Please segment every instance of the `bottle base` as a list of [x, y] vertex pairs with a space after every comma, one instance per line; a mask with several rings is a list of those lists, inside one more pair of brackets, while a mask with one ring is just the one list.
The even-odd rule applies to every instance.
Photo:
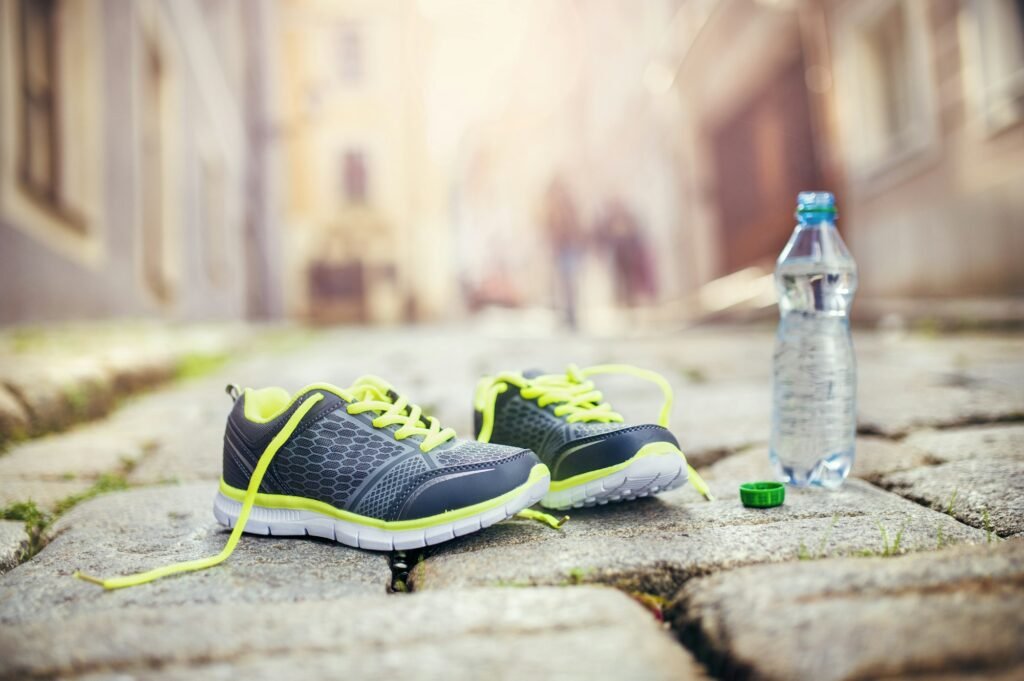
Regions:
[[795, 487], [820, 487], [828, 489], [838, 489], [846, 479], [852, 466], [854, 455], [852, 451], [840, 452], [820, 459], [809, 469], [803, 465], [788, 464], [782, 461], [775, 451], [771, 451], [770, 456], [771, 464], [779, 481]]

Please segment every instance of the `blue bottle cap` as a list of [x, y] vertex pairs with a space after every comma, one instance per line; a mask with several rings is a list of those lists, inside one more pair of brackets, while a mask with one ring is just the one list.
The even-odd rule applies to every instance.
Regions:
[[806, 191], [798, 193], [797, 202], [797, 215], [812, 213], [820, 213], [835, 214], [835, 200], [832, 193], [823, 191]]

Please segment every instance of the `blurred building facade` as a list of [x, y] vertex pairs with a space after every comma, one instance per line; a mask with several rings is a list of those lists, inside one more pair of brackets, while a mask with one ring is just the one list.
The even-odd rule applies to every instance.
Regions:
[[676, 83], [684, 108], [686, 166], [693, 170], [685, 187], [692, 284], [696, 287], [745, 267], [759, 265], [768, 271], [792, 229], [793, 200], [800, 189], [825, 188], [837, 193], [841, 229], [860, 266], [862, 297], [880, 300], [926, 297], [998, 297], [1024, 294], [1024, 269], [1018, 264], [1024, 249], [1024, 27], [1024, 4], [1018, 0], [693, 0], [683, 8], [691, 19], [678, 25], [681, 46]]
[[[505, 8], [508, 15], [487, 19], [500, 22], [500, 30], [481, 19], [487, 30], [487, 74], [467, 79], [476, 115], [459, 136], [452, 168], [453, 218], [458, 254], [460, 284], [470, 310], [488, 306], [565, 307], [570, 297], [581, 325], [594, 329], [616, 324], [626, 306], [679, 297], [685, 292], [679, 264], [683, 233], [681, 197], [679, 102], [668, 92], [672, 79], [651, 66], [675, 39], [670, 28], [679, 3], [670, 0], [639, 3], [597, 0], [585, 3], [518, 3]], [[454, 35], [443, 41], [454, 62], [460, 38], [468, 51], [484, 41], [462, 37], [480, 28], [458, 7], [434, 11], [436, 24]], [[497, 14], [504, 5], [482, 5]], [[460, 22], [471, 26], [458, 32]]]
[[763, 308], [772, 305], [771, 266], [792, 230], [794, 194], [809, 187], [837, 193], [841, 228], [861, 268], [861, 305], [866, 300], [1019, 296], [1024, 290], [1024, 191], [1024, 2], [1020, 0], [683, 0], [556, 2], [545, 0], [386, 0], [4, 0], [0, 10], [0, 322], [122, 316], [192, 319], [288, 316], [308, 321], [386, 323], [453, 319], [490, 307], [533, 308], [543, 315], [568, 306], [587, 328], [700, 316], [746, 298]]
[[183, 320], [278, 315], [280, 287], [271, 253], [276, 250], [268, 193], [271, 158], [265, 152], [264, 91], [266, 63], [259, 51], [270, 5], [262, 0], [245, 4], [229, 0], [7, 0], [0, 4], [0, 285], [0, 322], [141, 315]]
[[279, 7], [278, 42], [283, 94], [280, 127], [284, 143], [287, 307], [290, 316], [317, 322], [358, 322], [389, 323], [449, 317], [454, 293], [444, 183], [427, 154], [423, 96], [425, 60], [430, 42], [415, 3], [371, 1], [284, 0]]

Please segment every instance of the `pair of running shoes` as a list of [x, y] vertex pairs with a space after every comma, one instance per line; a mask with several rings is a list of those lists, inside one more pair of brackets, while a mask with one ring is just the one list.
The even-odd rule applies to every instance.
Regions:
[[[571, 365], [564, 374], [546, 374], [536, 371], [502, 373], [480, 379], [474, 399], [475, 441], [462, 440], [380, 378], [365, 375], [346, 389], [327, 384], [312, 384], [292, 395], [281, 388], [243, 389], [227, 387], [235, 405], [228, 417], [224, 440], [223, 475], [214, 503], [214, 517], [233, 531], [223, 551], [214, 557], [168, 566], [137, 575], [106, 580], [76, 575], [109, 588], [137, 585], [170, 574], [209, 567], [227, 559], [243, 532], [260, 535], [320, 537], [363, 549], [386, 551], [419, 549], [477, 531], [519, 514], [558, 526], [565, 521], [529, 508], [536, 504], [559, 511], [630, 500], [673, 489], [689, 481], [709, 500], [709, 489], [686, 460], [674, 435], [667, 429], [672, 403], [672, 389], [660, 374], [627, 365], [602, 365], [581, 369]], [[604, 399], [589, 377], [612, 373], [629, 374], [658, 384], [665, 399], [656, 424], [629, 425]]]

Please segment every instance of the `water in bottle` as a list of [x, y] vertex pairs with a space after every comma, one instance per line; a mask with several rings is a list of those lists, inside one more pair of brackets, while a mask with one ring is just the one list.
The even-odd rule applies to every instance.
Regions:
[[856, 368], [848, 315], [857, 284], [856, 266], [837, 230], [834, 197], [828, 192], [801, 192], [797, 201], [797, 227], [777, 262], [775, 277], [780, 316], [774, 359], [773, 411], [770, 458], [779, 480], [798, 486], [840, 487], [851, 468], [855, 449], [856, 417]]

